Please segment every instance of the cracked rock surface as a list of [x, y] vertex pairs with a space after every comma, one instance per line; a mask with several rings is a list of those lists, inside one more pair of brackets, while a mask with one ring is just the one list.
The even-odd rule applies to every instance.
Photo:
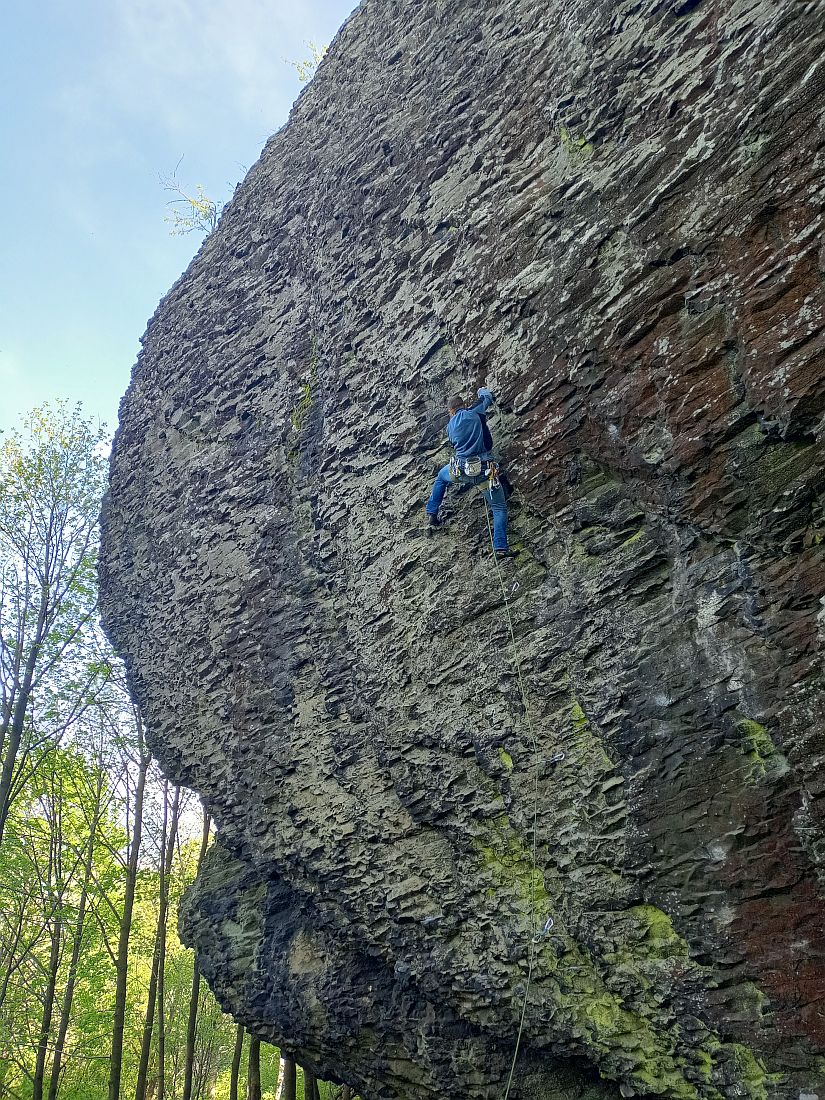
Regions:
[[[164, 770], [203, 795], [220, 837], [184, 906], [183, 927], [219, 1000], [253, 1031], [370, 1100], [497, 1100], [504, 1095], [527, 993], [512, 1098], [825, 1098], [825, 729], [821, 651], [825, 570], [822, 180], [823, 2], [566, 0], [366, 0], [343, 28], [283, 130], [272, 138], [188, 270], [152, 318], [124, 405], [113, 454], [101, 569], [105, 622], [125, 661]], [[514, 484], [510, 531], [521, 556], [496, 568], [480, 496], [449, 492], [444, 529], [427, 538], [422, 505], [442, 453], [445, 396], [489, 383], [499, 400], [490, 422]]]

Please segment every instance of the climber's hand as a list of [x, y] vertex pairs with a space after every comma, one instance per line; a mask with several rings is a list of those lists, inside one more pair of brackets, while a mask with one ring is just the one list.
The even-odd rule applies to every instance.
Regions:
[[491, 401], [493, 398], [493, 394], [489, 389], [484, 387], [480, 387], [477, 392], [478, 398], [489, 398]]

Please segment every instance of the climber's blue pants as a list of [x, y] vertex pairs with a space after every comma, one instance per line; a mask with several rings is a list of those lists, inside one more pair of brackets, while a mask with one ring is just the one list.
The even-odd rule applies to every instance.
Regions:
[[[493, 544], [495, 549], [507, 549], [507, 518], [508, 514], [503, 490], [500, 486], [492, 490], [488, 489], [483, 490], [483, 496], [489, 505], [493, 515]], [[437, 514], [448, 486], [452, 484], [449, 465], [445, 465], [439, 472], [434, 482], [431, 494], [426, 506], [426, 512], [432, 515]], [[461, 485], [479, 485], [487, 481], [486, 477], [480, 476], [472, 479], [465, 477], [461, 478]]]

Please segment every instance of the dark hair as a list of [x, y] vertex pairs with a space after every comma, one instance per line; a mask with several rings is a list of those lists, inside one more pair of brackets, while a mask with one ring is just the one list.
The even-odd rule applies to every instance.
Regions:
[[464, 399], [459, 395], [454, 395], [448, 399], [447, 406], [448, 410], [453, 413], [460, 409], [465, 407]]

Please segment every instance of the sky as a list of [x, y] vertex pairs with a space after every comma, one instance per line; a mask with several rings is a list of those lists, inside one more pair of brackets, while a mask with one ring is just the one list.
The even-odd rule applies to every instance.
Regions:
[[327, 44], [356, 4], [356, 0], [38, 0], [5, 0], [1, 21], [4, 45], [0, 67], [0, 156], [0, 220], [0, 431], [18, 424], [27, 408], [60, 398], [81, 402], [87, 413], [115, 428], [119, 399], [126, 388], [144, 329], [162, 296], [185, 269], [201, 242], [201, 235], [171, 236], [165, 219], [170, 197], [159, 181], [175, 172], [186, 188], [201, 184], [211, 198], [224, 201], [257, 158], [267, 138], [286, 121], [291, 104], [303, 87], [291, 62], [310, 57], [308, 42]]

